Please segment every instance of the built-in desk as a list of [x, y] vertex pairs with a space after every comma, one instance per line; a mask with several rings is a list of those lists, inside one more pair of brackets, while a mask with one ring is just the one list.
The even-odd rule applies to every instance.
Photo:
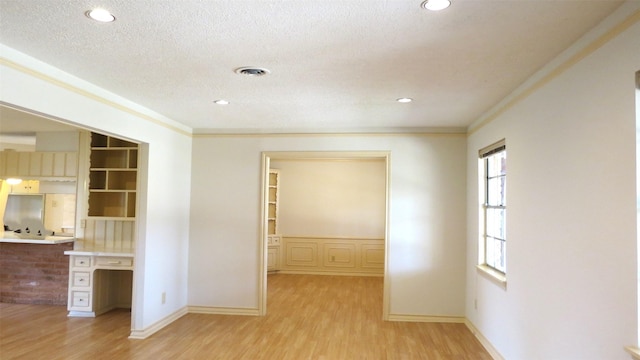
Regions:
[[93, 317], [117, 308], [131, 308], [132, 290], [132, 280], [134, 253], [115, 252], [106, 250], [93, 251], [89, 249], [64, 251], [64, 255], [70, 255], [69, 268], [68, 317]]

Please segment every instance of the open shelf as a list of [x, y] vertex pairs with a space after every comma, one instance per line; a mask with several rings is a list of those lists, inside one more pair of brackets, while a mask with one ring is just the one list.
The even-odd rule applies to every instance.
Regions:
[[89, 206], [88, 217], [115, 217], [130, 218], [135, 217], [137, 178], [138, 151], [137, 144], [124, 140], [100, 134], [91, 133], [91, 145], [89, 177]]

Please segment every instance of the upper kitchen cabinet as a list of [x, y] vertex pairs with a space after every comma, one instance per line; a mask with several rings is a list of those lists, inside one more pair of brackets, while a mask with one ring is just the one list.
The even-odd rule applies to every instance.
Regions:
[[128, 141], [96, 133], [91, 133], [91, 142], [89, 160], [88, 217], [135, 218], [137, 179], [138, 153], [138, 145]]
[[78, 157], [76, 152], [61, 152], [45, 151], [27, 152], [6, 150], [0, 152], [0, 178], [21, 178], [41, 180], [61, 180], [76, 181], [78, 165]]

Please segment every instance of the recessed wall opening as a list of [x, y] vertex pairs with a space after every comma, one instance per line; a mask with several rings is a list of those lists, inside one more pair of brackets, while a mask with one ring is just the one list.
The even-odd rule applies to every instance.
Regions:
[[[30, 185], [30, 191], [44, 194], [45, 227], [54, 229], [56, 235], [76, 237], [64, 252], [82, 252], [77, 254], [59, 254], [69, 271], [61, 281], [65, 294], [60, 296], [60, 301], [50, 305], [63, 305], [68, 311], [68, 316], [89, 317], [97, 316], [114, 309], [124, 308], [131, 311], [131, 329], [136, 328], [136, 304], [141, 304], [141, 290], [136, 291], [136, 279], [144, 274], [134, 272], [134, 258], [145, 251], [140, 239], [144, 237], [144, 225], [135, 219], [146, 216], [145, 204], [148, 157], [148, 144], [134, 142], [108, 134], [93, 132], [87, 128], [76, 125], [69, 121], [18, 107], [0, 104], [0, 109], [4, 125], [0, 137], [1, 151], [7, 148], [28, 161], [16, 162], [27, 164], [31, 175], [24, 177], [24, 183]], [[12, 132], [29, 135], [33, 140], [31, 145], [18, 147], [11, 142], [17, 137]], [[51, 168], [52, 174], [33, 174], [34, 169], [45, 169], [49, 156], [54, 164], [63, 164], [62, 169]], [[14, 189], [0, 195], [0, 204], [4, 212], [6, 200]], [[110, 256], [94, 256], [86, 254], [90, 248]], [[38, 155], [38, 151], [43, 154], [39, 157], [19, 155], [23, 153]], [[61, 210], [54, 214], [51, 209]]]
[[260, 247], [262, 251], [260, 271], [261, 286], [260, 313], [265, 316], [267, 309], [267, 290], [269, 279], [281, 279], [287, 275], [310, 276], [345, 276], [368, 277], [371, 283], [378, 277], [383, 282], [382, 315], [386, 320], [387, 314], [388, 295], [386, 277], [388, 186], [389, 152], [264, 152], [262, 161], [263, 201]]

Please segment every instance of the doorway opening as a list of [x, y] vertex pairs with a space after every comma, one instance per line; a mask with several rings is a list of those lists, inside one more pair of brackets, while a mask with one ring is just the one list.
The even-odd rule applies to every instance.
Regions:
[[[326, 152], [262, 152], [262, 182], [261, 221], [260, 225], [259, 308], [260, 315], [267, 315], [267, 275], [274, 272], [274, 263], [280, 265], [275, 271], [287, 274], [300, 274], [374, 276], [383, 276], [382, 318], [387, 321], [389, 312], [389, 286], [387, 274], [389, 186], [390, 152]], [[285, 214], [276, 215], [279, 204], [275, 203], [274, 193], [284, 182], [289, 199], [296, 197], [295, 206], [290, 203]], [[322, 178], [330, 182], [331, 175], [338, 182], [347, 180], [355, 191], [336, 190], [323, 195], [311, 194], [316, 191], [324, 192]], [[312, 216], [299, 210], [317, 207], [319, 214]], [[340, 169], [350, 168], [348, 174], [339, 174]], [[333, 174], [331, 170], [323, 173], [323, 169], [336, 169]], [[368, 201], [367, 189], [373, 194]], [[287, 172], [296, 174], [287, 179]], [[274, 256], [278, 257], [278, 261], [274, 261]], [[274, 185], [274, 174], [277, 181]], [[314, 205], [323, 202], [322, 206]]]

